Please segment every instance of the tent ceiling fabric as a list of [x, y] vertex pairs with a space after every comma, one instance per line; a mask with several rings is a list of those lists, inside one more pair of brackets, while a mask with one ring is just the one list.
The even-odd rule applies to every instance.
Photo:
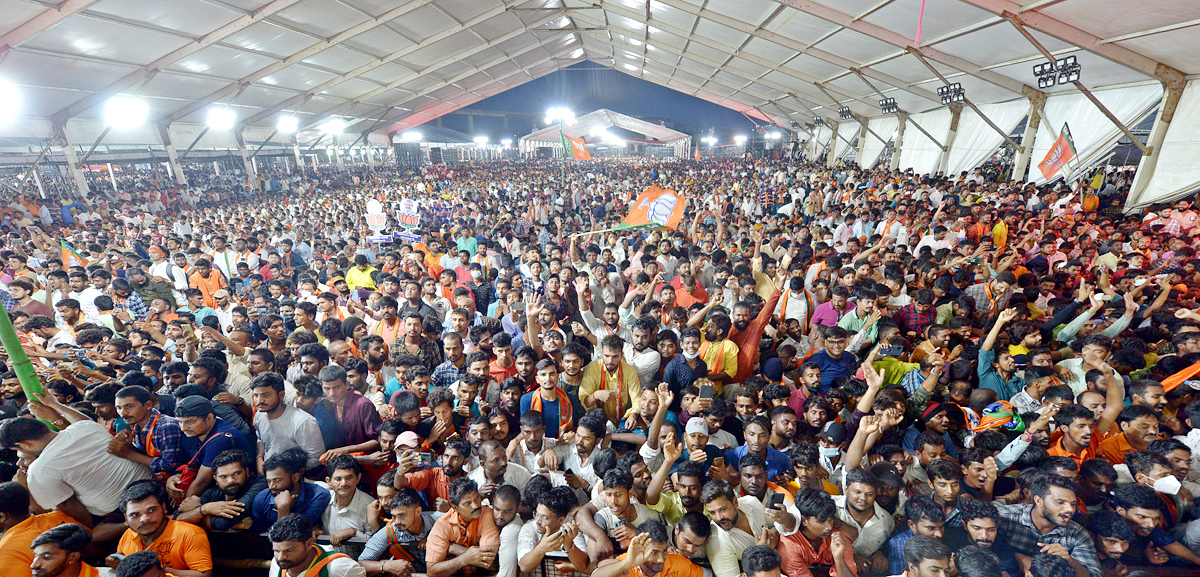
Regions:
[[[659, 141], [665, 146], [674, 147], [677, 158], [685, 156], [690, 149], [691, 137], [687, 135], [664, 126], [605, 109], [599, 109], [577, 117], [573, 123], [562, 127], [562, 132], [572, 137], [583, 138], [590, 136], [599, 131], [614, 127], [642, 135], [649, 139]], [[519, 147], [522, 152], [532, 152], [539, 146], [561, 147], [560, 128], [558, 124], [554, 124], [519, 138]]]
[[[1153, 0], [1134, 4], [1117, 0], [1042, 0], [1021, 5], [1010, 0], [926, 0], [921, 43], [913, 44], [922, 0], [170, 0], [0, 0], [0, 76], [18, 85], [25, 99], [24, 120], [0, 132], [5, 137], [49, 136], [8, 133], [22, 127], [102, 120], [104, 100], [115, 94], [138, 95], [147, 101], [152, 124], [202, 124], [210, 106], [229, 107], [243, 125], [272, 128], [280, 116], [296, 115], [304, 132], [335, 116], [346, 120], [348, 133], [397, 133], [586, 59], [782, 126], [811, 125], [813, 115], [835, 118], [840, 105], [868, 117], [880, 117], [879, 91], [913, 115], [943, 109], [934, 94], [943, 83], [912, 51], [919, 51], [940, 74], [965, 86], [969, 98], [981, 106], [1023, 99], [1022, 88], [1036, 84], [1031, 67], [1044, 59], [1004, 16], [1013, 13], [1055, 56], [1075, 55], [1083, 66], [1082, 81], [1092, 89], [1156, 81], [1155, 68], [1161, 64], [1188, 75], [1200, 74], [1200, 4], [1192, 0]], [[1048, 90], [1050, 94], [1075, 90], [1061, 86]]]

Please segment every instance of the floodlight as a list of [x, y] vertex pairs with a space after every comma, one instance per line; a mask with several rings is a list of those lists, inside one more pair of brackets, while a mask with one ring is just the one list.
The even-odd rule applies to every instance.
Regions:
[[277, 123], [277, 129], [280, 133], [287, 134], [295, 133], [298, 129], [298, 119], [293, 116], [283, 116], [285, 117], [280, 117]]
[[767, 134], [767, 138], [771, 140], [777, 140], [781, 137], [780, 133], [776, 132], [771, 132]]
[[747, 137], [743, 135], [736, 135], [735, 140], [736, 144], [741, 145], [745, 144], [746, 140], [747, 142]]
[[484, 136], [478, 136], [473, 139], [476, 144], [480, 146], [485, 146], [488, 141], [488, 137]]
[[21, 104], [21, 98], [16, 86], [4, 80], [0, 80], [0, 125], [4, 125], [10, 123], [20, 114]]
[[880, 109], [881, 108], [883, 113], [888, 114], [893, 114], [898, 112], [898, 106], [894, 98], [889, 97], [879, 100]]
[[346, 128], [346, 122], [339, 118], [331, 118], [325, 122], [319, 127], [321, 131], [327, 134], [341, 134]]
[[573, 112], [566, 108], [560, 107], [548, 109], [546, 118], [547, 124], [560, 123], [569, 125], [574, 123], [575, 117]]
[[408, 131], [402, 134], [402, 140], [405, 142], [418, 142], [422, 139], [423, 135], [418, 131]]
[[710, 146], [713, 146], [718, 142], [716, 138], [711, 136], [708, 136], [701, 139], [704, 143]]
[[139, 127], [144, 123], [148, 112], [148, 106], [143, 100], [126, 96], [117, 96], [108, 100], [105, 106], [105, 118], [107, 125], [118, 130]]
[[213, 130], [222, 131], [232, 129], [236, 121], [236, 116], [234, 112], [226, 108], [213, 108], [209, 110], [206, 121], [207, 126]]
[[848, 106], [841, 106], [838, 110], [839, 117], [843, 120], [850, 120], [853, 118], [853, 114], [851, 110]]
[[510, 139], [506, 138], [501, 140], [501, 144], [506, 147], [511, 145], [513, 141]]

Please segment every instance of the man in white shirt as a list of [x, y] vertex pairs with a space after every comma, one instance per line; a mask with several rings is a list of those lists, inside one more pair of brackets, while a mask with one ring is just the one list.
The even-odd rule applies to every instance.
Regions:
[[712, 532], [706, 546], [708, 557], [715, 577], [737, 577], [740, 573], [739, 561], [745, 549], [756, 544], [756, 536], [772, 524], [782, 537], [793, 534], [800, 529], [801, 517], [794, 505], [788, 504], [785, 510], [772, 509], [768, 512], [759, 499], [753, 496], [737, 497], [734, 486], [724, 480], [713, 480], [705, 484], [701, 497], [705, 510], [712, 522]]
[[172, 285], [174, 298], [177, 305], [186, 304], [187, 300], [183, 292], [189, 289], [189, 281], [185, 271], [168, 260], [166, 252], [159, 247], [153, 246], [148, 249], [152, 263], [149, 272], [150, 280], [157, 282], [162, 282]]
[[488, 440], [480, 444], [479, 451], [480, 466], [468, 473], [468, 478], [476, 482], [479, 487], [480, 496], [487, 500], [494, 497], [496, 490], [503, 485], [512, 485], [523, 492], [526, 485], [532, 477], [528, 469], [518, 464], [509, 462], [502, 444], [494, 440]]
[[69, 297], [78, 301], [84, 316], [84, 322], [99, 324], [99, 311], [95, 303], [95, 299], [103, 294], [100, 290], [89, 284], [87, 274], [82, 272], [74, 271], [69, 274], [69, 282], [71, 289]]
[[213, 263], [213, 267], [223, 273], [226, 279], [231, 279], [236, 273], [236, 265], [240, 255], [235, 251], [229, 248], [224, 236], [218, 235], [211, 239], [214, 250], [209, 255]]
[[307, 456], [307, 469], [313, 469], [320, 465], [319, 458], [325, 451], [324, 441], [317, 420], [307, 412], [284, 403], [285, 385], [283, 377], [274, 372], [265, 372], [255, 377], [251, 382], [251, 388], [257, 412], [254, 416], [253, 422], [258, 438], [258, 457], [260, 464], [268, 458], [298, 446]]
[[[28, 488], [35, 502], [47, 510], [57, 509], [84, 523], [90, 523], [93, 517], [104, 517], [119, 508], [123, 489], [134, 481], [151, 478], [149, 467], [111, 454], [107, 451], [112, 436], [106, 428], [74, 410], [59, 403], [53, 395], [45, 394], [28, 405], [38, 419], [12, 418], [0, 424], [0, 443], [6, 448], [37, 456], [27, 469]], [[39, 419], [43, 419], [60, 428], [56, 433]]]
[[[371, 496], [357, 488], [364, 474], [363, 466], [351, 455], [340, 455], [331, 459], [327, 466], [328, 473], [324, 485], [330, 492], [331, 498], [322, 517], [322, 525], [325, 533], [330, 534], [332, 546], [335, 550], [349, 554], [356, 559], [362, 553], [365, 542], [372, 535], [369, 507], [374, 500]], [[360, 541], [353, 543], [346, 542], [357, 537]]]

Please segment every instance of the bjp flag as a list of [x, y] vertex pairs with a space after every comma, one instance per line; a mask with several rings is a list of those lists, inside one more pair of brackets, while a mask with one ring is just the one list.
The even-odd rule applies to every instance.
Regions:
[[565, 153], [570, 156], [579, 160], [591, 160], [590, 154], [587, 150], [583, 139], [571, 137], [563, 133], [562, 137], [563, 141], [562, 143]]
[[702, 158], [697, 146], [694, 150], [694, 158], [696, 162], [701, 162]]
[[61, 261], [68, 267], [75, 267], [73, 266], [85, 267], [89, 265], [89, 260], [85, 259], [74, 250], [67, 245], [65, 241], [61, 241]]
[[1050, 179], [1056, 174], [1072, 159], [1076, 156], [1076, 150], [1068, 127], [1065, 123], [1058, 138], [1048, 152], [1045, 158], [1038, 166], [1045, 178]]
[[628, 215], [616, 229], [620, 230], [634, 228], [647, 228], [658, 229], [665, 228], [674, 229], [678, 227], [686, 206], [687, 198], [671, 190], [665, 190], [655, 184], [640, 194], [633, 204]]

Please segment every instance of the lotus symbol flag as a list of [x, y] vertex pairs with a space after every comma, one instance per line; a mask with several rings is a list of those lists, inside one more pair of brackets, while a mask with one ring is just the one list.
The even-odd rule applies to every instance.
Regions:
[[384, 213], [382, 204], [377, 199], [370, 199], [366, 204], [366, 220], [369, 227], [376, 232], [386, 228], [387, 224], [387, 215]]

